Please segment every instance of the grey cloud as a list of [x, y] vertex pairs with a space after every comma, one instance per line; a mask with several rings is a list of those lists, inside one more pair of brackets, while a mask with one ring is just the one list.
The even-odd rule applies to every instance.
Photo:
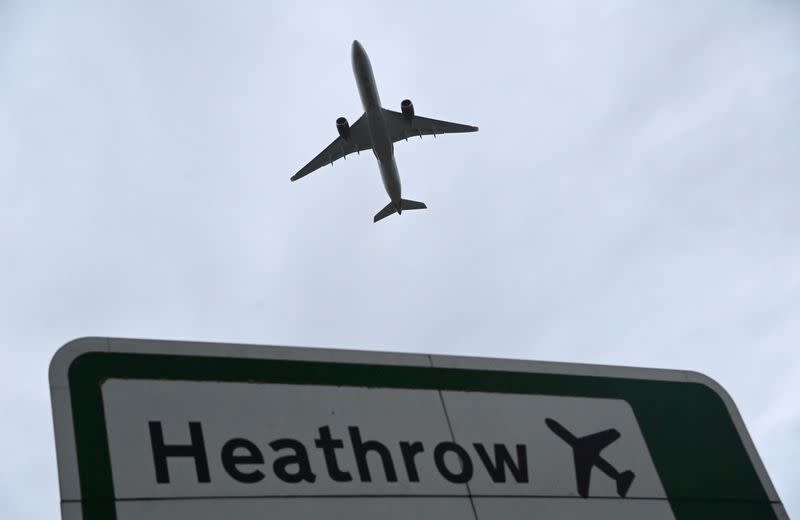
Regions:
[[[800, 511], [796, 443], [800, 360], [795, 352], [800, 323], [797, 223], [800, 50], [797, 6], [787, 2], [711, 1], [656, 5], [631, 2], [478, 4], [410, 2], [402, 8], [368, 2], [243, 3], [175, 2], [153, 9], [130, 5], [8, 3], [0, 12], [0, 203], [2, 347], [7, 369], [1, 410], [14, 426], [0, 431], [13, 472], [2, 473], [2, 517], [54, 517], [59, 503], [45, 367], [56, 348], [74, 336], [101, 335], [372, 348], [692, 369], [714, 376], [734, 396], [789, 513]], [[405, 192], [431, 209], [372, 225], [372, 215], [386, 203], [374, 161], [369, 155], [342, 161], [294, 184], [287, 178], [333, 138], [335, 117], [357, 118], [361, 111], [350, 68], [349, 45], [354, 37], [363, 42], [373, 62], [384, 105], [394, 107], [410, 96], [420, 113], [480, 125], [477, 134], [397, 144], [397, 157]]]

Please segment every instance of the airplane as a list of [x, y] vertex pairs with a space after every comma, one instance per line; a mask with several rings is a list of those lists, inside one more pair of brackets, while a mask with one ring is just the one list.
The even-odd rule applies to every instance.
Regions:
[[632, 471], [619, 472], [604, 459], [600, 455], [600, 451], [621, 437], [620, 433], [613, 428], [579, 438], [573, 435], [554, 419], [546, 418], [545, 421], [548, 427], [559, 437], [572, 447], [574, 460], [578, 492], [581, 497], [587, 498], [589, 494], [591, 471], [595, 466], [612, 479], [616, 481], [617, 491], [620, 497], [625, 497], [635, 477]]
[[345, 117], [340, 117], [335, 121], [339, 137], [290, 178], [295, 181], [318, 169], [350, 154], [372, 149], [377, 161], [385, 189], [391, 201], [373, 217], [375, 223], [395, 213], [402, 214], [403, 210], [427, 209], [424, 203], [401, 198], [401, 185], [394, 155], [394, 142], [416, 136], [458, 133], [478, 131], [478, 127], [416, 116], [412, 102], [408, 99], [402, 100], [400, 113], [382, 107], [370, 61], [362, 45], [355, 39], [352, 44], [352, 65], [364, 112], [351, 126]]

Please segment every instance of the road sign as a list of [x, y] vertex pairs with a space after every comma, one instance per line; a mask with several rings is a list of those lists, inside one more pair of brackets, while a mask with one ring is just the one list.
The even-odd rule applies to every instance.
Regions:
[[412, 354], [101, 338], [84, 338], [65, 345], [52, 359], [50, 374], [63, 518], [69, 520], [212, 518], [249, 519], [278, 518], [425, 519], [638, 518], [662, 519], [751, 518], [787, 517], [731, 398], [710, 378], [690, 372]]

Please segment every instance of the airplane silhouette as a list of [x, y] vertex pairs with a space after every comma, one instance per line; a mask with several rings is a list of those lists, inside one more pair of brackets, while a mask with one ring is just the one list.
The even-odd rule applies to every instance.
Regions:
[[616, 481], [617, 492], [620, 497], [625, 497], [635, 477], [634, 473], [630, 470], [621, 472], [617, 471], [613, 466], [600, 456], [600, 452], [609, 445], [621, 437], [620, 433], [613, 428], [579, 438], [575, 436], [555, 420], [547, 417], [545, 421], [548, 427], [560, 438], [573, 448], [573, 452], [578, 492], [581, 497], [587, 498], [589, 494], [591, 471], [595, 466], [608, 476]]

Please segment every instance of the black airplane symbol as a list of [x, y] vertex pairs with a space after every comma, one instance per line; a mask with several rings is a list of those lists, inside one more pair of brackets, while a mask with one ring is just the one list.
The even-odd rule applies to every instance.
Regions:
[[589, 493], [591, 470], [595, 466], [608, 476], [616, 481], [617, 491], [620, 497], [625, 497], [634, 479], [635, 475], [631, 470], [620, 472], [600, 456], [600, 452], [609, 445], [621, 437], [620, 433], [613, 428], [579, 438], [573, 435], [554, 419], [546, 418], [545, 421], [548, 427], [559, 437], [572, 447], [573, 451], [578, 492], [581, 497], [587, 498]]

